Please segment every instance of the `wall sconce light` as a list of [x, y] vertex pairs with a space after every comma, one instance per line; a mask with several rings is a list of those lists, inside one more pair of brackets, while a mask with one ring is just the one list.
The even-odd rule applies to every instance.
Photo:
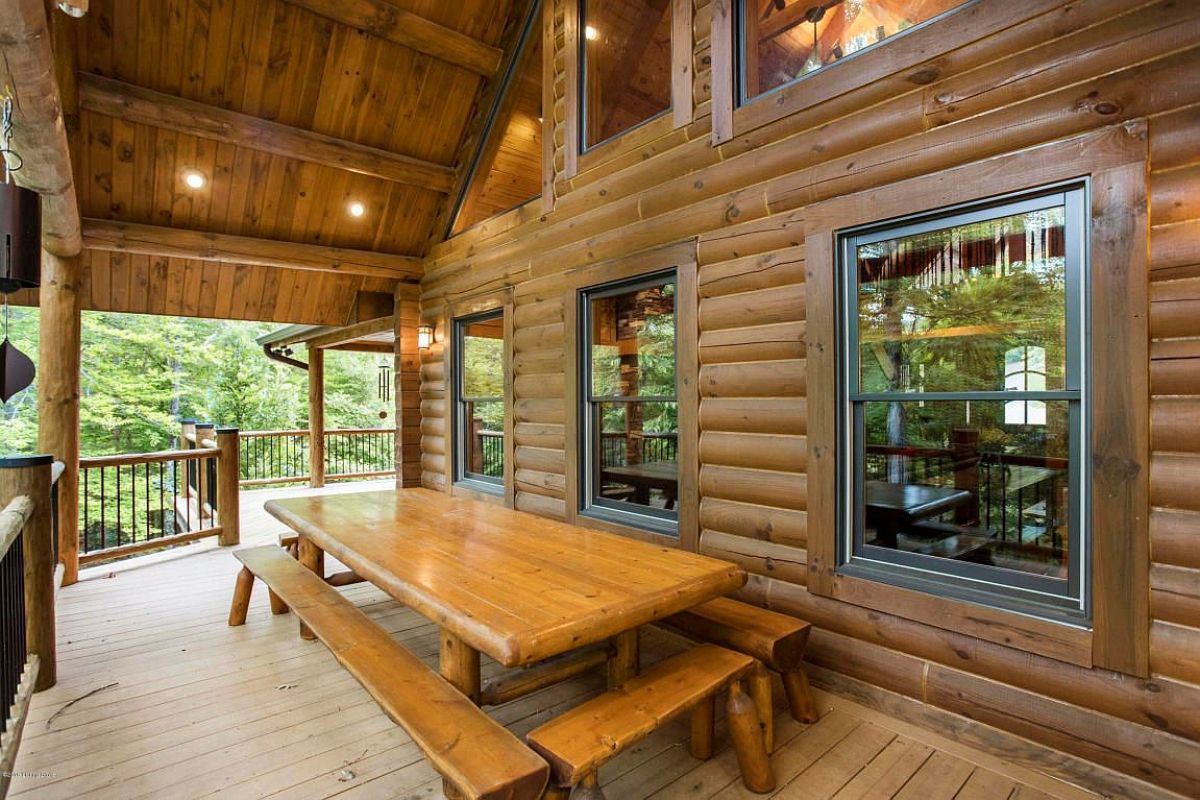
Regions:
[[434, 335], [434, 329], [432, 325], [423, 324], [418, 326], [417, 338], [418, 350], [424, 350], [429, 349], [433, 343]]

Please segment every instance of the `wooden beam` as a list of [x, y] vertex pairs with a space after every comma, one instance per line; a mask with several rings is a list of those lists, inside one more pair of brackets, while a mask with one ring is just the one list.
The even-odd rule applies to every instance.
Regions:
[[454, 171], [449, 167], [303, 129], [293, 127], [88, 73], [79, 74], [79, 99], [81, 108], [128, 122], [155, 126], [294, 159], [319, 164], [444, 193], [452, 189]]
[[[341, 345], [345, 345], [367, 336], [394, 331], [394, 314], [358, 323], [315, 335], [310, 338], [297, 340], [306, 344], [309, 349], [328, 349]], [[388, 350], [392, 350], [391, 345], [385, 345]]]
[[208, 232], [89, 218], [83, 221], [83, 241], [86, 248], [93, 250], [175, 257], [205, 261], [392, 278], [421, 275], [421, 260], [416, 257]]
[[81, 251], [80, 220], [59, 88], [56, 82], [45, 4], [40, 0], [0, 0], [0, 19], [4, 20], [0, 46], [0, 80], [14, 99], [14, 135], [12, 146], [23, 162], [21, 169], [12, 175], [16, 183], [41, 194], [43, 247], [61, 258], [75, 256]]
[[305, 9], [323, 17], [428, 55], [486, 77], [492, 77], [498, 69], [502, 58], [501, 50], [464, 34], [433, 22], [419, 15], [401, 9], [383, 0], [284, 0], [292, 5]]

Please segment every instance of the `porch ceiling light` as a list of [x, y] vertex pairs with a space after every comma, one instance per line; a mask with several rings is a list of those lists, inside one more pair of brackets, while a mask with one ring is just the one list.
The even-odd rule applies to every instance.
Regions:
[[207, 183], [207, 179], [203, 172], [195, 169], [186, 169], [183, 173], [183, 180], [188, 187], [195, 190], [203, 189]]
[[423, 324], [418, 326], [417, 339], [418, 349], [425, 350], [430, 348], [433, 342], [434, 334], [434, 329], [432, 325]]

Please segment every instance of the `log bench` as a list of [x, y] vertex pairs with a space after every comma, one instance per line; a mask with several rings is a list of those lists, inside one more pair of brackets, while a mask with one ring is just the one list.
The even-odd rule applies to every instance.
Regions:
[[755, 658], [711, 644], [701, 644], [662, 662], [612, 690], [571, 709], [527, 734], [528, 744], [551, 764], [551, 786], [546, 798], [565, 798], [572, 787], [577, 787], [571, 800], [603, 800], [597, 781], [598, 768], [627, 748], [686, 711], [692, 711], [690, 749], [693, 756], [707, 760], [713, 753], [716, 694], [728, 686], [728, 725], [745, 786], [752, 791], [762, 793], [774, 790], [775, 782], [762, 738], [757, 711], [742, 686], [742, 679], [755, 670]]
[[754, 674], [750, 676], [751, 693], [762, 720], [767, 752], [773, 752], [774, 728], [770, 678], [766, 668], [781, 674], [792, 717], [800, 722], [815, 723], [819, 717], [802, 661], [811, 626], [808, 622], [783, 614], [728, 598], [719, 598], [665, 619], [664, 624], [694, 640], [712, 643], [751, 656], [760, 662]]
[[230, 626], [244, 625], [255, 576], [260, 579], [287, 604], [377, 702], [388, 716], [406, 731], [434, 767], [465, 798], [495, 800], [538, 800], [547, 784], [549, 768], [541, 758], [371, 620], [361, 610], [281, 548], [271, 545], [235, 551], [234, 556], [242, 563], [229, 620]]

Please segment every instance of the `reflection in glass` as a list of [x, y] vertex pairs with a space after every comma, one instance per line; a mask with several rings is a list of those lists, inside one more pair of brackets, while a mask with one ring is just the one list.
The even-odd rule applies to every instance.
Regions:
[[504, 472], [504, 348], [502, 311], [488, 315], [459, 322], [459, 348], [461, 361], [457, 391], [457, 425], [459, 441], [458, 476], [497, 482], [502, 480]]
[[1064, 208], [1058, 207], [861, 245], [857, 248], [860, 367], [863, 392], [910, 392], [1062, 389], [1066, 381], [1066, 348]]
[[674, 520], [678, 488], [678, 408], [676, 400], [676, 320], [675, 315], [676, 287], [673, 278], [653, 279], [621, 289], [598, 290], [587, 297], [586, 327], [587, 381], [586, 417], [589, 454], [587, 484], [590, 490], [587, 499], [589, 506], [631, 510]]
[[671, 0], [641, 0], [637, 2], [584, 1], [581, 5], [584, 99], [583, 130], [585, 150], [670, 109], [671, 87]]
[[962, 0], [752, 0], [741, 0], [742, 64], [742, 97], [749, 99], [819, 70], [962, 4]]
[[593, 452], [598, 463], [599, 480], [596, 484], [596, 495], [593, 499], [671, 511], [676, 507], [678, 480], [677, 452], [678, 448], [676, 402], [596, 402], [593, 429], [597, 434], [593, 442]]
[[1069, 553], [1068, 485], [1070, 412], [1068, 401], [1041, 401], [1043, 424], [1008, 423], [1009, 404], [1003, 401], [869, 401], [862, 405], [859, 435], [865, 439], [860, 464], [862, 492], [857, 501], [863, 528], [862, 541], [869, 545], [1064, 579]]

